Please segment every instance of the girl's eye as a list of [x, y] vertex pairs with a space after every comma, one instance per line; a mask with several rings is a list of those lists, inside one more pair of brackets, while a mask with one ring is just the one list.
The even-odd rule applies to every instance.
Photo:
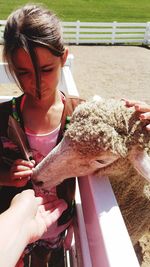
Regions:
[[30, 73], [27, 71], [19, 71], [17, 74], [20, 76], [26, 75]]
[[50, 69], [42, 69], [42, 72], [50, 72], [54, 69], [52, 68], [48, 68]]

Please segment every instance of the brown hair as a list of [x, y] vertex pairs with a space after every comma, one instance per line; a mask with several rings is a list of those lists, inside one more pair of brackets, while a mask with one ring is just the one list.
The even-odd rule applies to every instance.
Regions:
[[16, 80], [14, 64], [12, 58], [15, 51], [19, 48], [24, 48], [27, 53], [31, 56], [32, 62], [35, 70], [36, 78], [37, 95], [40, 97], [40, 76], [38, 70], [38, 63], [34, 48], [34, 47], [41, 46], [45, 47], [50, 50], [53, 55], [60, 57], [64, 54], [64, 46], [62, 34], [62, 30], [60, 21], [56, 15], [41, 5], [28, 4], [13, 12], [8, 18], [5, 28], [4, 35], [4, 46], [3, 55], [4, 61], [8, 63], [8, 69], [15, 79]]

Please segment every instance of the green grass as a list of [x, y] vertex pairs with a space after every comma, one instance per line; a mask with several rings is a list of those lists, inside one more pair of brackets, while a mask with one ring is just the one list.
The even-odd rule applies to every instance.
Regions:
[[[101, 22], [110, 22], [114, 21], [123, 22], [145, 22], [150, 21], [150, 0], [92, 0], [43, 0], [42, 3], [46, 5], [49, 9], [53, 10], [63, 21], [74, 21], [78, 20], [82, 21]], [[0, 0], [0, 19], [6, 19], [10, 12], [11, 12], [18, 7], [28, 2], [23, 0], [21, 1], [13, 0]]]

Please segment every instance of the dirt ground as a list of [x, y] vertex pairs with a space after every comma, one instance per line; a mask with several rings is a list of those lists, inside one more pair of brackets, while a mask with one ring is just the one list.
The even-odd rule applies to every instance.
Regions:
[[[73, 75], [78, 89], [81, 97], [88, 99], [92, 96], [96, 94], [108, 98], [112, 97], [115, 98], [126, 98], [142, 100], [150, 103], [150, 50], [146, 48], [142, 47], [132, 46], [69, 46], [69, 52], [73, 54], [74, 56]], [[0, 95], [17, 95], [21, 92], [15, 86], [10, 84], [11, 85], [0, 85]], [[142, 267], [150, 267], [150, 253], [149, 248], [145, 255], [145, 260], [142, 265]], [[150, 242], [150, 236], [148, 235], [141, 241], [142, 247], [147, 247]], [[1, 47], [0, 48], [0, 59], [1, 57]]]

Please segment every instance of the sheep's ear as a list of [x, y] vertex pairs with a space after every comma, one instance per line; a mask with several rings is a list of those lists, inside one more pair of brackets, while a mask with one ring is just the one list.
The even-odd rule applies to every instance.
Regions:
[[135, 151], [131, 153], [130, 158], [129, 158], [132, 163], [134, 167], [140, 174], [141, 175], [145, 178], [150, 182], [150, 158], [146, 152], [142, 150], [133, 150]]

